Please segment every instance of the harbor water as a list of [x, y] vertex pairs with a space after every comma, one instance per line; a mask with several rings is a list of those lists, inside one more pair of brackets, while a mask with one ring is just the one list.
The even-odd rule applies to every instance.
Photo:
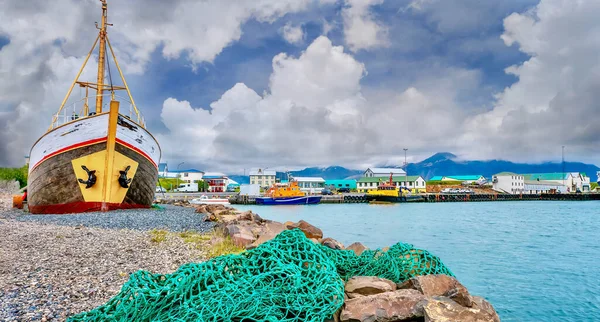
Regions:
[[426, 249], [438, 256], [473, 294], [483, 296], [494, 305], [503, 321], [600, 321], [600, 202], [521, 201], [517, 202], [401, 204], [387, 205], [349, 204], [325, 204], [309, 206], [235, 206], [241, 210], [252, 210], [264, 218], [282, 222], [304, 220], [322, 229], [325, 236], [334, 238], [346, 245], [358, 241], [373, 249], [388, 246], [400, 241], [410, 243], [416, 247]]

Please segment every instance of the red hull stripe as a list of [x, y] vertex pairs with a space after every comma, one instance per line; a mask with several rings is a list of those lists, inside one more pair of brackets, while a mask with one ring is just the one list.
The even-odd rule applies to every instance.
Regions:
[[[101, 211], [103, 202], [74, 202], [66, 204], [42, 205], [37, 206], [29, 205], [29, 209], [30, 213], [35, 214], [62, 214], [79, 213], [97, 211]], [[108, 210], [126, 209], [143, 208], [151, 208], [147, 205], [119, 203], [107, 203]]]
[[54, 156], [73, 149], [90, 145], [103, 142], [107, 140], [107, 139], [108, 138], [104, 137], [102, 138], [94, 139], [86, 141], [80, 142], [76, 144], [63, 148], [49, 154], [43, 158], [37, 163], [36, 163], [32, 169], [33, 170], [34, 169], [44, 161]]
[[116, 142], [124, 146], [135, 151], [143, 156], [151, 162], [154, 166], [154, 167], [158, 169], [158, 167], [154, 161], [144, 152], [138, 148], [124, 141], [117, 138], [116, 137]]

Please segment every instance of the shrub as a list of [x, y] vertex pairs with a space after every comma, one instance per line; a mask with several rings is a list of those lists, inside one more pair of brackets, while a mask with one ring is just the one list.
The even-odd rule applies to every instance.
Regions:
[[165, 241], [168, 232], [164, 230], [152, 229], [154, 230], [150, 231], [151, 242], [156, 243], [158, 243], [157, 244]]
[[20, 168], [0, 168], [0, 180], [4, 180], [9, 181], [15, 180], [18, 181], [21, 188], [25, 187], [27, 185], [28, 167], [24, 166]]

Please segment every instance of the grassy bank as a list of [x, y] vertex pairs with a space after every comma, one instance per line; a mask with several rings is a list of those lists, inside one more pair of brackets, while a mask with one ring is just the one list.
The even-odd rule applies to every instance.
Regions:
[[4, 180], [9, 181], [15, 180], [19, 182], [21, 188], [25, 187], [27, 184], [28, 166], [24, 166], [20, 168], [0, 168], [0, 180]]

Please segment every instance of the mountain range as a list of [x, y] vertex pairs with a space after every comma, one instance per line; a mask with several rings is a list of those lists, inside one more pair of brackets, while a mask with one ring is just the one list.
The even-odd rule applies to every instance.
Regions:
[[[559, 162], [548, 162], [536, 164], [520, 163], [516, 163], [502, 160], [472, 161], [458, 160], [457, 156], [451, 153], [443, 152], [434, 154], [434, 155], [418, 163], [409, 163], [406, 168], [409, 175], [420, 175], [427, 180], [433, 176], [456, 175], [482, 175], [489, 179], [494, 174], [506, 171], [520, 174], [533, 173], [550, 173], [563, 171], [563, 165]], [[365, 171], [348, 169], [340, 166], [331, 166], [326, 168], [312, 167], [297, 171], [291, 171], [292, 175], [298, 177], [306, 176], [313, 177], [321, 177], [327, 180], [332, 179], [336, 179], [359, 178]], [[584, 172], [589, 176], [592, 182], [598, 181], [597, 173], [600, 169], [598, 166], [579, 162], [564, 162], [564, 172]], [[239, 176], [235, 175], [229, 177], [240, 183], [249, 183], [249, 178], [246, 176]], [[287, 177], [284, 172], [277, 172], [277, 178], [286, 179]]]

